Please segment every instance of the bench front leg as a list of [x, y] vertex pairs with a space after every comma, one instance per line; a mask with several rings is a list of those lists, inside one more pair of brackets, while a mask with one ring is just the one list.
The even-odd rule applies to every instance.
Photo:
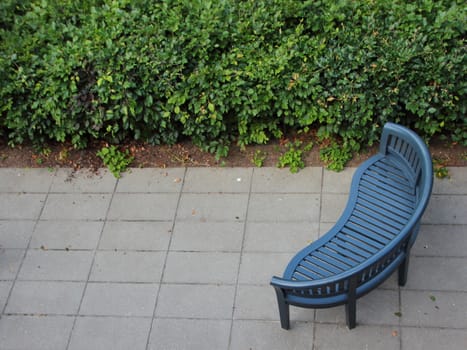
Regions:
[[407, 282], [408, 272], [410, 252], [410, 250], [408, 250], [405, 257], [403, 261], [399, 266], [398, 273], [398, 282], [399, 286], [405, 286], [406, 282]]
[[345, 305], [346, 319], [346, 323], [349, 329], [351, 329], [355, 328], [356, 324], [356, 285], [357, 285], [356, 281], [356, 277], [354, 276], [349, 280], [349, 284], [348, 299], [346, 304]]
[[289, 308], [289, 304], [285, 301], [285, 297], [284, 293], [282, 289], [277, 287], [274, 287], [274, 288], [276, 292], [279, 310], [281, 326], [282, 328], [287, 330], [290, 329], [290, 321]]

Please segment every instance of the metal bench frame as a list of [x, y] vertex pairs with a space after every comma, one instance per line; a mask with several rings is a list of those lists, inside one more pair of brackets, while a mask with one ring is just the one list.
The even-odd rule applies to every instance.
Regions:
[[381, 284], [398, 268], [398, 284], [402, 287], [406, 283], [411, 248], [418, 234], [421, 218], [430, 198], [433, 181], [432, 159], [424, 141], [411, 130], [397, 124], [387, 123], [384, 127], [378, 153], [362, 164], [356, 171], [353, 177], [347, 205], [339, 220], [329, 232], [299, 252], [289, 263], [282, 278], [272, 277], [271, 284], [276, 292], [282, 329], [290, 329], [289, 305], [308, 308], [325, 308], [345, 304], [347, 326], [351, 329], [356, 326], [356, 300]]

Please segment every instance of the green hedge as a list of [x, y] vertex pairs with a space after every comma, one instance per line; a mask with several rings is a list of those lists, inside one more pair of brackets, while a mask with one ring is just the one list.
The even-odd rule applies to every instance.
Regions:
[[223, 156], [233, 142], [243, 145], [266, 142], [291, 131], [319, 128], [319, 136], [333, 139], [340, 146], [331, 150], [345, 156], [378, 139], [381, 127], [387, 121], [396, 121], [414, 128], [428, 140], [435, 134], [442, 134], [465, 145], [467, 141], [465, 58], [465, 39], [466, 7], [463, 1], [335, 0], [309, 1], [281, 0], [123, 0], [105, 1], [43, 0], [39, 1], [3, 0], [0, 6], [0, 134], [13, 145], [29, 142], [39, 144], [49, 141], [70, 141], [77, 147], [85, 147], [89, 139], [105, 139], [114, 143], [135, 139], [156, 143], [173, 143], [187, 137], [202, 148]]

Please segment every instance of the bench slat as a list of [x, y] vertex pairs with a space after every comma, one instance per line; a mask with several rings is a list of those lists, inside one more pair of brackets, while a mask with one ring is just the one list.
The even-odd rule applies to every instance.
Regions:
[[394, 193], [382, 188], [378, 187], [364, 179], [360, 182], [360, 188], [367, 188], [372, 192], [373, 192], [375, 197], [377, 196], [381, 196], [381, 200], [384, 200], [384, 198], [388, 198], [400, 203], [407, 207], [412, 208], [414, 207], [414, 202], [412, 197], [398, 196], [394, 194]]
[[[410, 219], [412, 211], [407, 211], [403, 210], [400, 206], [395, 206], [394, 203], [390, 203], [389, 204], [390, 200], [385, 200], [383, 203], [380, 199], [379, 201], [375, 198], [361, 191], [358, 196], [359, 199], [366, 201], [373, 204], [374, 205], [379, 208], [382, 208], [386, 210], [407, 220]], [[406, 209], [409, 210], [411, 209]]]
[[344, 270], [337, 268], [329, 263], [328, 264], [328, 259], [324, 258], [320, 258], [314, 254], [310, 254], [304, 259], [322, 268], [327, 271], [332, 272], [332, 274], [335, 274], [340, 273]]
[[384, 231], [392, 235], [393, 236], [397, 235], [398, 231], [397, 228], [394, 227], [386, 224], [382, 221], [376, 219], [371, 216], [367, 213], [360, 211], [357, 209], [355, 209], [352, 214], [352, 216], [357, 217], [362, 220], [362, 221], [372, 225], [375, 228], [376, 232]]
[[342, 272], [348, 270], [353, 265], [349, 265], [345, 263], [340, 259], [336, 258], [337, 254], [328, 253], [328, 254], [323, 253], [322, 250], [318, 250], [311, 253], [312, 256], [316, 256], [319, 260], [320, 259], [327, 262], [326, 263], [335, 267]]
[[372, 247], [376, 250], [378, 250], [382, 249], [385, 245], [375, 239], [373, 234], [373, 237], [366, 235], [361, 232], [355, 231], [350, 225], [346, 224], [341, 230], [345, 234], [355, 238], [366, 243], [368, 245]]
[[408, 193], [399, 189], [398, 187], [394, 186], [385, 185], [380, 182], [377, 180], [369, 176], [366, 176], [361, 178], [361, 184], [368, 184], [366, 183], [373, 185], [372, 189], [373, 188], [375, 192], [380, 193], [385, 193], [387, 196], [401, 198], [410, 201], [413, 197], [413, 191], [412, 193]]
[[300, 263], [301, 266], [311, 271], [316, 274], [322, 276], [319, 278], [328, 277], [334, 274], [323, 268], [322, 268], [311, 261], [310, 262], [307, 255]]
[[366, 228], [360, 226], [356, 224], [351, 221], [347, 221], [346, 225], [345, 223], [345, 228], [349, 229], [359, 234], [367, 237], [371, 240], [375, 242], [384, 246], [392, 239], [385, 236], [380, 235]]
[[386, 184], [392, 187], [397, 187], [409, 194], [413, 194], [413, 188], [407, 183], [399, 182], [394, 180], [386, 174], [369, 169], [370, 170], [365, 172], [365, 176], [369, 178], [373, 178], [380, 183]]
[[370, 216], [384, 223], [387, 222], [392, 224], [390, 226], [394, 227], [398, 230], [403, 227], [407, 220], [391, 213], [385, 209], [375, 206], [371, 203], [366, 202], [361, 200], [358, 200], [354, 210], [356, 210], [367, 213]]
[[344, 230], [341, 230], [340, 234], [337, 236], [341, 239], [347, 241], [352, 244], [364, 250], [370, 254], [372, 255], [376, 253], [379, 249], [376, 248], [368, 244], [364, 241], [357, 238], [350, 234], [345, 233]]
[[349, 267], [344, 270], [355, 266], [359, 263], [354, 260], [348, 258], [339, 253], [337, 253], [333, 250], [330, 249], [326, 246], [322, 246], [324, 247], [319, 248], [318, 252], [326, 255], [332, 258], [333, 258], [335, 263], [341, 262]]
[[377, 235], [381, 236], [385, 238], [389, 241], [393, 239], [394, 238], [394, 234], [393, 233], [381, 230], [379, 227], [372, 224], [367, 221], [360, 218], [354, 215], [351, 215], [348, 221], [362, 227], [367, 229], [373, 235]]

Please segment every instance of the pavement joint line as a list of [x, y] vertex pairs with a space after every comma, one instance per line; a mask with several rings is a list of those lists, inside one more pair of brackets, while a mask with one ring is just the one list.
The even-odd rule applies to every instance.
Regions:
[[253, 181], [254, 176], [256, 167], [251, 169], [250, 175], [250, 179], [248, 197], [244, 216], [245, 218], [243, 227], [242, 232], [242, 238], [240, 252], [240, 256], [236, 273], [236, 280], [234, 293], [232, 307], [232, 311], [231, 315], [230, 324], [228, 344], [228, 349], [231, 349], [232, 345], [232, 338], [234, 319], [235, 312], [237, 301], [238, 289], [240, 276], [240, 272], [243, 256], [246, 238], [247, 225], [248, 221], [248, 216], [251, 198], [252, 193]]
[[[89, 281], [94, 265], [98, 249], [106, 224], [112, 203], [116, 190], [118, 183], [118, 178], [114, 185], [113, 192], [111, 192], [110, 198], [106, 210], [105, 215], [103, 219], [103, 224], [100, 229], [99, 238], [93, 251], [93, 255], [83, 290], [81, 296], [77, 311], [76, 310], [76, 315], [80, 314], [85, 294], [86, 294], [87, 288], [90, 281]], [[74, 330], [77, 322], [76, 316], [73, 321], [67, 341], [66, 349], [69, 349]]]
[[156, 314], [161, 290], [164, 277], [170, 249], [172, 242], [174, 233], [175, 225], [177, 221], [178, 212], [180, 205], [181, 200], [186, 179], [186, 176], [188, 168], [185, 167], [181, 181], [181, 185], [179, 191], [177, 201], [170, 231], [170, 236], [169, 240], [165, 254], [164, 261], [159, 281], [155, 299], [153, 308], [152, 317], [150, 324], [146, 341], [145, 349], [148, 350], [150, 344], [151, 334], [154, 326], [154, 322], [156, 318]]

